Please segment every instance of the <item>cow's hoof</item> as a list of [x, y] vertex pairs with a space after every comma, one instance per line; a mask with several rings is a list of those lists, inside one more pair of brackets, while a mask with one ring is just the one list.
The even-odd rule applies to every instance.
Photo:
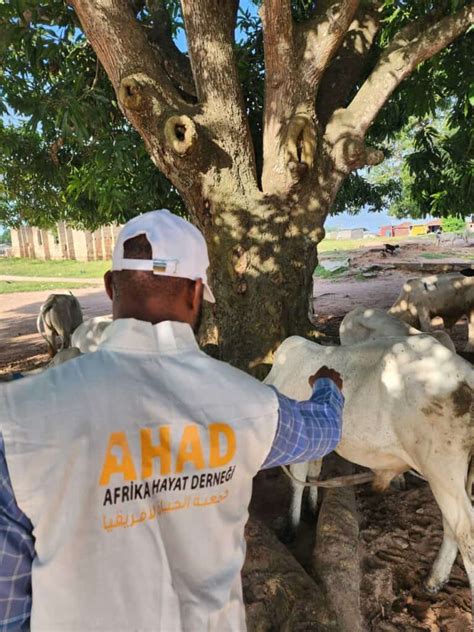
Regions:
[[432, 582], [429, 579], [424, 582], [423, 587], [426, 592], [431, 595], [436, 595], [447, 582], [440, 582], [436, 583]]
[[407, 486], [404, 474], [400, 474], [400, 475], [395, 476], [392, 480], [390, 484], [392, 487], [398, 491], [402, 491], [406, 490]]

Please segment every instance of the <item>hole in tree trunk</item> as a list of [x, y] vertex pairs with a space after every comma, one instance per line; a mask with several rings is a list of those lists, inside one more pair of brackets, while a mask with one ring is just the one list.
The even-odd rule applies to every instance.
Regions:
[[297, 159], [300, 164], [302, 160], [303, 142], [303, 130], [298, 137], [297, 142]]
[[181, 142], [185, 140], [185, 136], [186, 128], [184, 125], [176, 125], [175, 128], [175, 134], [177, 139]]

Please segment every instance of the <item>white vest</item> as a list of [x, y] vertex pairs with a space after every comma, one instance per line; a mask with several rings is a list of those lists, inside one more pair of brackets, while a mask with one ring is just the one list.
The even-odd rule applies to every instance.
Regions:
[[200, 352], [189, 325], [169, 321], [155, 325], [130, 319], [114, 321], [97, 352], [85, 355], [33, 378], [7, 384], [0, 391], [0, 430], [5, 440], [7, 462], [17, 502], [33, 523], [37, 557], [34, 561], [32, 575], [33, 594], [32, 631], [99, 631], [230, 632], [246, 630], [240, 576], [245, 554], [244, 530], [254, 477], [270, 451], [278, 421], [278, 402], [274, 392], [249, 376]]

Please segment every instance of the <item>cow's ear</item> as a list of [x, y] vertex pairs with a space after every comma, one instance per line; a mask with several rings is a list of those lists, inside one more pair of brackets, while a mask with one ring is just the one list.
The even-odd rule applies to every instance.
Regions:
[[113, 300], [113, 286], [112, 277], [112, 273], [110, 270], [105, 273], [104, 278], [104, 284], [106, 292], [110, 299]]

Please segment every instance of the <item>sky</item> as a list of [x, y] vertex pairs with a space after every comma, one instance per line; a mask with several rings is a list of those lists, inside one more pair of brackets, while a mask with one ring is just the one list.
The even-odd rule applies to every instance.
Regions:
[[[253, 16], [258, 16], [258, 8], [253, 0], [240, 0], [239, 11], [247, 11]], [[187, 52], [187, 46], [185, 34], [184, 30], [180, 29], [177, 34], [175, 41], [178, 48], [183, 52]], [[237, 28], [236, 35], [236, 40], [239, 41], [239, 31]]]

